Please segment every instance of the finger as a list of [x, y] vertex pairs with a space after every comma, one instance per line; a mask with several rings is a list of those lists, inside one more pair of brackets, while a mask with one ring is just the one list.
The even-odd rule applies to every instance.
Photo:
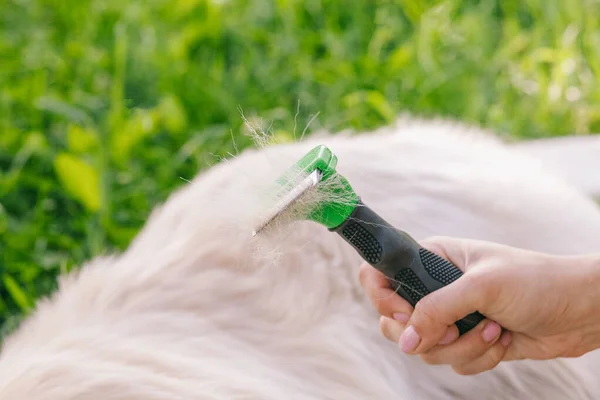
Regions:
[[402, 323], [393, 319], [381, 315], [380, 320], [380, 328], [381, 332], [385, 338], [393, 342], [397, 343], [403, 331], [404, 331], [405, 325]]
[[488, 320], [484, 320], [474, 328], [459, 338], [453, 344], [442, 346], [437, 346], [421, 356], [426, 363], [433, 365], [438, 365], [442, 364], [449, 365], [465, 365], [478, 359], [488, 352], [500, 338], [502, 331], [501, 327], [497, 323]]
[[408, 321], [413, 310], [412, 306], [392, 289], [388, 280], [382, 273], [366, 263], [360, 266], [359, 278], [361, 283], [371, 302], [379, 314], [386, 317], [395, 319], [404, 323]]
[[476, 311], [478, 307], [486, 306], [488, 301], [486, 289], [486, 279], [477, 274], [464, 275], [452, 283], [433, 292], [424, 297], [416, 304], [406, 329], [400, 340], [400, 344], [403, 351], [410, 354], [421, 354], [430, 350], [441, 340], [446, 331], [447, 327], [471, 313]]
[[383, 288], [392, 289], [389, 281], [382, 272], [379, 271], [367, 263], [360, 264], [359, 273], [359, 280], [362, 286], [367, 290], [367, 294], [370, 294], [370, 290], [374, 288]]
[[473, 375], [488, 371], [493, 369], [504, 359], [507, 349], [501, 338], [501, 339], [494, 344], [491, 348], [478, 358], [466, 364], [452, 366], [454, 371], [461, 375]]
[[[405, 323], [383, 316], [381, 316], [379, 321], [380, 323], [380, 330], [384, 337], [389, 340], [397, 343], [406, 326]], [[458, 336], [458, 331], [455, 325], [449, 327], [447, 332], [444, 337], [440, 342], [440, 345], [445, 345], [450, 343], [455, 340]]]

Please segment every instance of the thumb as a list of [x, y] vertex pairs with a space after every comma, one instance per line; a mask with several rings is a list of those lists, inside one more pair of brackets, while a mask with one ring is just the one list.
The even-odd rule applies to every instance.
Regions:
[[[404, 352], [412, 354], [423, 353], [438, 345], [450, 326], [455, 330], [454, 323], [485, 305], [485, 286], [481, 275], [471, 271], [448, 285], [422, 298], [416, 305], [405, 330], [400, 339], [400, 346]], [[421, 243], [422, 246], [451, 262], [463, 271], [469, 270], [467, 247], [468, 240], [449, 238], [432, 238]]]

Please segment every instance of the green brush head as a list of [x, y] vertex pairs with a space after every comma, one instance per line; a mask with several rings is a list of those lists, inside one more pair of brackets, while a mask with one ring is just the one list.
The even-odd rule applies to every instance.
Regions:
[[[299, 173], [307, 176], [318, 170], [320, 176], [320, 180], [312, 190], [325, 190], [329, 191], [322, 198], [327, 199], [314, 206], [308, 213], [306, 218], [323, 225], [330, 229], [336, 228], [344, 222], [351, 214], [354, 210], [359, 200], [353, 189], [347, 180], [341, 175], [336, 172], [337, 158], [327, 146], [321, 145], [316, 147], [309, 152], [284, 174], [276, 182], [283, 187], [292, 188], [297, 182], [293, 182], [293, 177], [297, 177]], [[334, 180], [334, 184], [329, 185], [322, 184], [329, 180]]]

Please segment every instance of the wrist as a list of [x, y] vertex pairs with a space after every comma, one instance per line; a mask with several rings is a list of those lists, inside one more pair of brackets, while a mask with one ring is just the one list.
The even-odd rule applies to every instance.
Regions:
[[575, 259], [571, 258], [565, 270], [573, 276], [569, 292], [573, 300], [576, 320], [573, 325], [575, 337], [574, 344], [572, 351], [574, 356], [580, 356], [586, 353], [600, 348], [600, 254], [595, 254], [576, 257]]

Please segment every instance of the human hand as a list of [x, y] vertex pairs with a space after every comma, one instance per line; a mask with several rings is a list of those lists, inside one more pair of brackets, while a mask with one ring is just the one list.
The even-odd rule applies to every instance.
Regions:
[[[453, 263], [464, 272], [463, 276], [451, 284], [426, 296], [413, 307], [392, 290], [386, 277], [368, 264], [361, 265], [360, 282], [377, 310], [381, 314], [380, 325], [383, 335], [389, 340], [398, 342], [404, 352], [419, 356], [429, 364], [450, 364], [458, 374], [469, 375], [492, 369], [502, 361], [525, 359], [543, 360], [559, 357], [577, 357], [600, 346], [600, 256], [560, 257], [480, 241], [440, 237], [421, 242], [422, 246]], [[476, 327], [459, 338], [454, 322], [475, 311], [487, 316]]]

